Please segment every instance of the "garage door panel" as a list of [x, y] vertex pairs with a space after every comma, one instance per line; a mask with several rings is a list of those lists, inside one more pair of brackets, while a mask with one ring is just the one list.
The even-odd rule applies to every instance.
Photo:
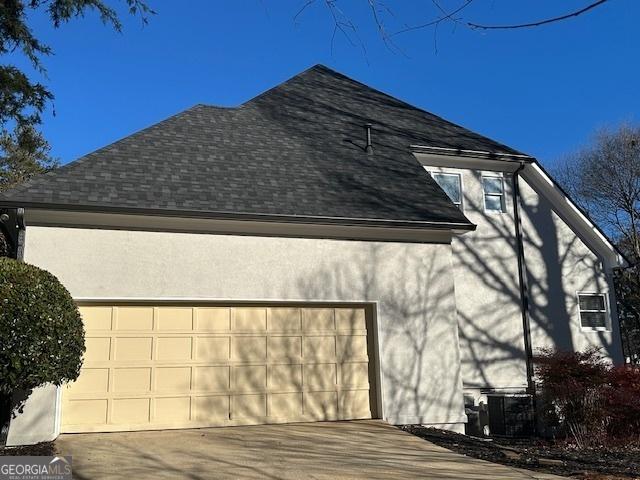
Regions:
[[364, 309], [358, 309], [352, 308], [350, 309], [342, 308], [335, 309], [336, 329], [343, 331], [355, 331], [357, 330], [366, 331], [366, 321]]
[[157, 310], [157, 330], [192, 330], [193, 326], [193, 308], [179, 308], [159, 307]]
[[284, 365], [271, 365], [269, 368], [269, 377], [268, 386], [270, 390], [279, 391], [301, 391], [303, 386], [302, 365]]
[[309, 392], [304, 394], [304, 413], [312, 419], [315, 420], [334, 420], [338, 418], [338, 397], [337, 392]]
[[306, 309], [302, 309], [303, 328], [305, 332], [330, 331], [335, 330], [335, 309], [327, 308], [310, 308]]
[[193, 390], [199, 392], [222, 392], [230, 390], [230, 367], [226, 366], [199, 366], [194, 367], [193, 380]]
[[249, 394], [245, 395], [234, 395], [232, 405], [231, 418], [260, 419], [266, 416], [266, 395], [262, 394]]
[[343, 359], [352, 359], [367, 358], [367, 339], [366, 335], [339, 335], [337, 338], [338, 352], [338, 356]]
[[152, 353], [153, 337], [116, 337], [113, 339], [115, 346], [113, 359], [118, 362], [150, 361], [152, 358]]
[[349, 387], [369, 387], [369, 365], [365, 362], [359, 362], [357, 363], [345, 363], [341, 364], [341, 385]]
[[113, 379], [112, 384], [112, 391], [117, 394], [136, 393], [140, 393], [149, 392], [151, 389], [151, 375], [152, 369], [149, 367], [145, 368], [116, 368], [112, 369], [112, 375]]
[[115, 315], [115, 330], [133, 330], [137, 331], [144, 330], [149, 331], [153, 329], [153, 323], [154, 311], [152, 307], [116, 307], [114, 311]]
[[240, 391], [260, 391], [266, 389], [266, 375], [267, 369], [265, 365], [261, 365], [257, 366], [254, 365], [250, 366], [239, 366], [233, 368], [233, 373], [235, 380], [235, 390]]
[[308, 336], [304, 337], [303, 355], [305, 359], [333, 359], [336, 355], [336, 337], [332, 335], [330, 336]]
[[185, 396], [181, 397], [161, 397], [155, 398], [154, 418], [154, 422], [161, 423], [176, 423], [181, 424], [188, 423], [191, 418], [191, 400], [189, 396]]
[[267, 308], [236, 308], [233, 310], [234, 326], [234, 331], [239, 332], [243, 332], [266, 331], [267, 327]]
[[183, 362], [191, 360], [192, 356], [192, 337], [180, 336], [182, 337], [158, 337], [156, 341], [156, 355], [155, 360], [163, 362], [169, 361], [172, 362]]
[[321, 390], [334, 389], [337, 384], [337, 367], [335, 363], [331, 363], [329, 364], [310, 364], [304, 365], [304, 385], [306, 389], [313, 390]]
[[111, 330], [112, 326], [112, 307], [80, 307], [79, 309], [85, 325], [86, 330]]
[[200, 336], [195, 338], [195, 360], [199, 362], [227, 362], [230, 357], [230, 337], [204, 337]]
[[348, 390], [339, 392], [339, 407], [342, 419], [349, 418], [371, 418], [370, 403], [370, 396], [368, 390]]
[[293, 419], [303, 417], [303, 393], [279, 393], [270, 395], [270, 404], [269, 415], [274, 418]]
[[109, 361], [110, 357], [111, 341], [112, 339], [108, 337], [87, 337], [85, 340], [85, 344], [86, 350], [83, 358], [85, 363], [92, 362]]
[[211, 308], [197, 308], [195, 315], [195, 329], [199, 331], [208, 332], [228, 332], [231, 328], [231, 308], [222, 308], [215, 307]]
[[72, 384], [68, 387], [68, 395], [73, 396], [95, 393], [96, 394], [104, 394], [108, 391], [109, 375], [109, 368], [88, 368], [82, 368], [80, 376], [77, 381]]
[[269, 308], [268, 325], [268, 330], [271, 332], [296, 332], [301, 330], [301, 310], [297, 308]]
[[67, 425], [102, 425], [106, 423], [107, 419], [107, 410], [108, 404], [106, 399], [76, 399], [68, 402], [64, 411], [62, 420]]
[[195, 413], [194, 420], [200, 422], [212, 422], [212, 424], [224, 424], [230, 417], [230, 396], [198, 396], [193, 399]]
[[155, 370], [155, 391], [159, 393], [174, 392], [188, 392], [191, 388], [191, 367], [157, 367]]
[[112, 406], [111, 419], [114, 424], [134, 424], [149, 423], [150, 417], [150, 406], [151, 400], [148, 398], [117, 398], [112, 400]]
[[231, 338], [232, 350], [232, 360], [239, 361], [263, 361], [266, 359], [267, 345], [267, 336], [236, 336]]
[[300, 361], [302, 354], [302, 336], [270, 336], [268, 339], [268, 355], [270, 360], [283, 360]]
[[161, 305], [93, 305], [81, 307], [86, 333], [87, 352], [79, 379], [63, 389], [62, 432], [135, 430], [341, 419], [371, 417], [367, 316], [363, 307], [236, 306], [165, 304]]

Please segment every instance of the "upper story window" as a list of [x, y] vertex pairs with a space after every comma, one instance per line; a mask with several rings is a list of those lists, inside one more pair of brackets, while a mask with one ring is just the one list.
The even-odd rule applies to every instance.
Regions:
[[589, 330], [608, 330], [608, 314], [606, 298], [606, 294], [590, 293], [578, 293], [579, 315], [580, 316], [581, 328]]
[[462, 209], [462, 183], [460, 174], [454, 173], [433, 172], [432, 176], [436, 182], [444, 191], [455, 205]]
[[482, 182], [484, 198], [484, 207], [486, 212], [502, 213], [505, 212], [505, 204], [504, 181], [503, 176], [482, 176]]

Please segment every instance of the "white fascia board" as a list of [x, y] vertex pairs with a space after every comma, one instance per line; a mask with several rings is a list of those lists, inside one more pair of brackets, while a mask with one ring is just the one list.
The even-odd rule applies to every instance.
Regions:
[[409, 149], [415, 153], [431, 153], [439, 155], [447, 155], [491, 159], [498, 159], [502, 161], [525, 160], [533, 160], [533, 157], [523, 154], [507, 153], [465, 149], [419, 145], [410, 145]]
[[448, 228], [425, 228], [418, 225], [414, 228], [406, 227], [396, 227], [316, 224], [276, 222], [264, 222], [240, 220], [225, 220], [205, 218], [171, 217], [147, 215], [53, 210], [29, 208], [24, 210], [27, 230], [32, 226], [80, 228], [91, 228], [121, 230], [168, 231], [180, 233], [201, 233], [231, 235], [272, 236], [350, 240], [379, 241], [416, 243], [450, 243], [452, 236], [467, 232], [452, 226]]
[[536, 161], [526, 165], [521, 175], [530, 185], [551, 202], [557, 212], [587, 243], [596, 253], [600, 255], [610, 268], [623, 267], [628, 266], [627, 262], [612, 243], [598, 228], [577, 206], [562, 190]]
[[501, 172], [512, 173], [516, 171], [524, 160], [519, 161], [481, 158], [465, 156], [447, 155], [442, 155], [430, 153], [422, 153], [414, 151], [414, 155], [422, 166], [429, 167], [439, 167]]

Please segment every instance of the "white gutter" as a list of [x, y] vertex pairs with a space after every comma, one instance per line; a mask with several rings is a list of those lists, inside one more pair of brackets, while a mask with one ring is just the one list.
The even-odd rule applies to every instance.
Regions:
[[419, 145], [409, 145], [410, 150], [419, 153], [432, 153], [448, 155], [477, 156], [493, 158], [497, 157], [507, 159], [511, 158], [516, 159], [528, 159], [532, 161], [536, 159], [533, 157], [523, 154], [516, 154], [495, 152], [475, 150], [462, 149], [443, 147], [438, 147]]

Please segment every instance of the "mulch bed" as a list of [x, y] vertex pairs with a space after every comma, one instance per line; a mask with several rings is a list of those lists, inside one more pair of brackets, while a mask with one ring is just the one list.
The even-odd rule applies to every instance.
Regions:
[[25, 446], [13, 447], [0, 447], [0, 456], [51, 456], [55, 455], [55, 449], [54, 442], [43, 442], [38, 444]]
[[569, 445], [555, 444], [553, 442], [537, 439], [478, 438], [441, 430], [414, 425], [400, 427], [405, 431], [460, 454], [496, 463], [574, 478], [596, 480], [640, 478], [640, 447], [621, 448], [605, 448], [578, 450]]

